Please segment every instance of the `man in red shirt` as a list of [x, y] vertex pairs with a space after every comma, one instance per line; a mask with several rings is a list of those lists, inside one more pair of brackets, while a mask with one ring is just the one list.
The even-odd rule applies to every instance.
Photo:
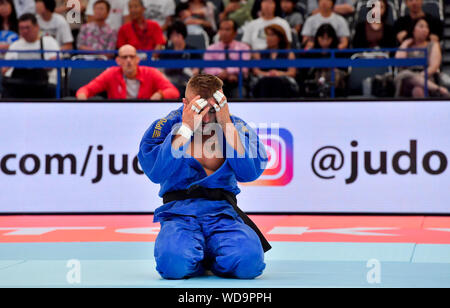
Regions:
[[155, 68], [138, 65], [140, 60], [134, 47], [130, 45], [124, 45], [119, 50], [116, 62], [119, 66], [110, 67], [88, 84], [80, 88], [76, 94], [77, 99], [86, 99], [102, 92], [106, 91], [109, 99], [148, 99], [152, 100], [171, 99], [175, 99], [179, 98], [179, 92], [175, 86], [159, 71]]
[[118, 48], [126, 44], [129, 44], [133, 46], [138, 50], [158, 50], [162, 49], [166, 42], [162, 29], [157, 22], [150, 20], [146, 20], [144, 14], [145, 8], [141, 0], [129, 0], [129, 9], [131, 21], [125, 24], [119, 29], [117, 43]]

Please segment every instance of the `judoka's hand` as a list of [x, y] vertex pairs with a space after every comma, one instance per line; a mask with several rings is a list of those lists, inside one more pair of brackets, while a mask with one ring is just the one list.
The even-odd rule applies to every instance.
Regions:
[[[214, 99], [216, 98], [210, 99], [208, 101], [213, 109], [215, 104], [222, 105], [218, 111], [216, 110], [216, 122], [222, 126], [228, 123], [232, 123], [229, 110], [228, 103], [223, 104], [227, 99], [225, 94], [219, 102], [218, 102]], [[222, 93], [223, 95], [223, 93], [222, 89], [218, 91]]]
[[[196, 95], [189, 103], [184, 97], [183, 102], [184, 106], [183, 109], [182, 120], [183, 124], [187, 125], [193, 131], [197, 130], [197, 129], [202, 123], [203, 116], [210, 110], [211, 106], [207, 105], [203, 109], [196, 101], [200, 99], [200, 95]], [[197, 113], [196, 109], [202, 112]]]

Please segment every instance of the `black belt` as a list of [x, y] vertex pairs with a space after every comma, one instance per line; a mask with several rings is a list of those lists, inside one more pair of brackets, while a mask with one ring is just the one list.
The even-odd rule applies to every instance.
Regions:
[[236, 197], [233, 193], [219, 188], [215, 189], [205, 188], [201, 186], [197, 185], [193, 185], [187, 190], [182, 190], [167, 192], [163, 197], [163, 203], [165, 204], [169, 202], [189, 199], [202, 198], [215, 201], [221, 200], [225, 200], [229, 202], [233, 207], [233, 208], [244, 222], [246, 224], [254, 230], [258, 236], [261, 242], [264, 252], [266, 252], [272, 248], [269, 243], [253, 221], [237, 206], [237, 201]]

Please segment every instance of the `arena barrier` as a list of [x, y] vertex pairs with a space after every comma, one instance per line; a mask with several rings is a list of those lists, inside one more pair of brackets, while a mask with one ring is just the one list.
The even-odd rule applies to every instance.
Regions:
[[[450, 106], [449, 101], [422, 100], [418, 101], [276, 101], [269, 102], [235, 101], [230, 102], [231, 113], [245, 120], [249, 125], [259, 129], [258, 134], [267, 147], [270, 168], [255, 182], [241, 185], [242, 192], [238, 196], [238, 204], [244, 211], [255, 213], [420, 213], [432, 214], [450, 213], [449, 167], [450, 141], [448, 137]], [[163, 201], [157, 196], [159, 186], [150, 182], [143, 174], [136, 158], [140, 141], [144, 133], [153, 121], [163, 118], [171, 111], [181, 106], [181, 102], [92, 102], [0, 102], [0, 213], [152, 213]]]

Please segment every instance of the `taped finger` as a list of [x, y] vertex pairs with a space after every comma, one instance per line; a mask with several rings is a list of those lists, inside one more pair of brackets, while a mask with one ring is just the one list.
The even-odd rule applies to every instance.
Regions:
[[194, 112], [199, 113], [200, 112], [200, 108], [199, 110], [195, 105], [192, 105], [191, 110], [196, 111]]
[[196, 103], [199, 105], [200, 109], [203, 109], [208, 103], [206, 102], [208, 101], [202, 98], [197, 100], [196, 99]]

